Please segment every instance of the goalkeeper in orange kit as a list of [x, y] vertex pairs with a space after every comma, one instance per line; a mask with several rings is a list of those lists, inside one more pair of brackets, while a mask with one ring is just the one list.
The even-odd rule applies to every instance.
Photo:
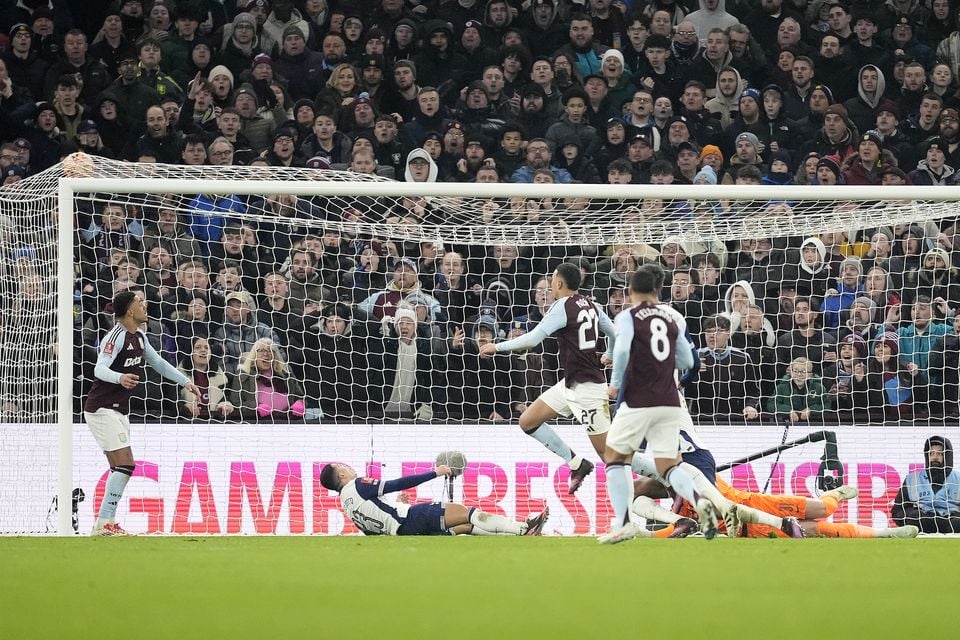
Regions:
[[[783, 530], [783, 518], [794, 518], [798, 520], [807, 537], [832, 537], [855, 538], [892, 537], [904, 538], [917, 536], [917, 527], [876, 528], [849, 523], [832, 523], [821, 520], [832, 515], [836, 510], [840, 501], [852, 499], [858, 495], [856, 487], [844, 486], [828, 492], [817, 498], [809, 498], [801, 496], [777, 495], [736, 490], [717, 475], [715, 484], [723, 497], [738, 505], [740, 526], [736, 533], [726, 532], [731, 537], [765, 538], [772, 537], [788, 537]], [[632, 511], [639, 516], [668, 523], [667, 527], [654, 533], [652, 537], [683, 537], [676, 534], [679, 529], [689, 535], [695, 512], [683, 501], [676, 513], [662, 508], [651, 498], [643, 494], [651, 491], [650, 483], [660, 484], [649, 478], [637, 480], [635, 487], [638, 497], [634, 502]]]
[[[833, 523], [822, 521], [835, 512], [840, 501], [852, 499], [858, 495], [857, 488], [850, 486], [843, 486], [825, 493], [819, 498], [746, 492], [735, 489], [717, 475], [712, 454], [701, 443], [695, 433], [693, 425], [689, 423], [681, 433], [680, 457], [686, 462], [698, 467], [706, 477], [715, 479], [716, 490], [721, 494], [716, 498], [736, 505], [735, 532], [726, 532], [729, 537], [837, 537], [858, 538], [881, 537], [915, 537], [918, 533], [917, 527], [876, 528], [848, 523]], [[642, 476], [633, 483], [635, 499], [631, 507], [633, 513], [643, 518], [668, 523], [667, 527], [651, 534], [654, 537], [685, 537], [697, 532], [696, 514], [690, 505], [682, 501], [674, 512], [659, 506], [654, 499], [674, 496], [667, 482], [645, 458], [634, 461], [633, 468]]]

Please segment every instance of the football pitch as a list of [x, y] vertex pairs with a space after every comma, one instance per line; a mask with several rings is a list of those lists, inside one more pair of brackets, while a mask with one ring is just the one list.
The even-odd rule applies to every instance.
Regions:
[[960, 541], [945, 539], [891, 540], [660, 540], [640, 539], [604, 548], [588, 537], [497, 538], [229, 537], [138, 537], [121, 539], [0, 538], [0, 638], [224, 638], [582, 638], [601, 637], [756, 638], [952, 638], [960, 577]]

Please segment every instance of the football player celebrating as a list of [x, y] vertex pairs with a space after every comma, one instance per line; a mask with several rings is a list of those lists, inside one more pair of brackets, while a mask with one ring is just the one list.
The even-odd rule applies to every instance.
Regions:
[[556, 300], [539, 324], [530, 332], [504, 342], [487, 344], [480, 348], [481, 358], [500, 353], [534, 348], [549, 336], [555, 335], [558, 341], [560, 362], [564, 377], [533, 402], [520, 416], [519, 423], [522, 430], [565, 461], [571, 469], [568, 493], [573, 495], [596, 465], [574, 452], [547, 422], [559, 416], [572, 417], [585, 426], [591, 442], [598, 454], [603, 455], [610, 420], [604, 363], [598, 356], [597, 348], [601, 331], [607, 338], [606, 360], [612, 352], [614, 333], [613, 323], [599, 305], [579, 292], [582, 276], [580, 268], [570, 263], [563, 263], [556, 268], [551, 277], [551, 286]]

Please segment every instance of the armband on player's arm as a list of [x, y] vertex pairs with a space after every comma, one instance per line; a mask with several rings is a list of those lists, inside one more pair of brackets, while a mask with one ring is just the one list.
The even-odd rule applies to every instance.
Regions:
[[436, 471], [429, 471], [429, 472], [407, 476], [384, 482], [382, 486], [382, 494], [396, 492], [411, 488], [438, 477]]

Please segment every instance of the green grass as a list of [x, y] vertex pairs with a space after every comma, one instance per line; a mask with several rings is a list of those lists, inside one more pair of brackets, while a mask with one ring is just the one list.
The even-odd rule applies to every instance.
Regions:
[[13, 640], [40, 638], [317, 638], [651, 638], [658, 634], [671, 638], [956, 638], [952, 621], [960, 586], [960, 546], [956, 540], [637, 540], [612, 547], [599, 547], [593, 538], [403, 538], [237, 537], [211, 538], [141, 537], [124, 539], [0, 538], [0, 639]]

